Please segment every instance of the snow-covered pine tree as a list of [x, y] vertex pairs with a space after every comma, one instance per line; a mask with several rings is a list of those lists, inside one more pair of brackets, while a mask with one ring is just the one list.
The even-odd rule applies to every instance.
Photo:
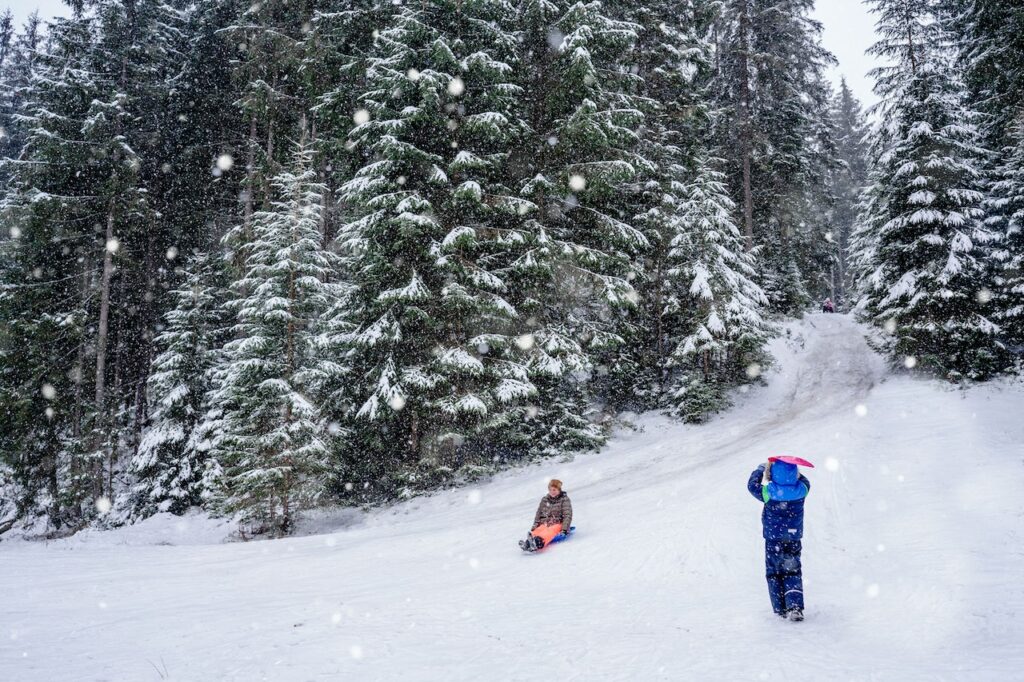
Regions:
[[863, 240], [866, 275], [863, 306], [870, 320], [891, 330], [887, 351], [895, 362], [913, 364], [953, 380], [983, 378], [998, 367], [999, 350], [994, 339], [997, 328], [986, 315], [992, 282], [987, 278], [987, 246], [994, 238], [982, 222], [979, 162], [985, 152], [979, 146], [978, 115], [965, 105], [965, 90], [954, 61], [955, 57], [942, 14], [937, 14], [932, 0], [872, 0], [878, 15], [877, 31], [881, 38], [870, 51], [890, 64], [875, 70], [881, 128], [872, 150], [874, 166], [866, 213], [861, 219], [869, 232]]
[[445, 477], [464, 464], [490, 460], [486, 445], [495, 431], [523, 420], [527, 407], [522, 403], [536, 392], [531, 376], [545, 368], [530, 365], [532, 339], [510, 299], [516, 271], [530, 268], [526, 244], [537, 238], [524, 228], [524, 219], [539, 209], [505, 185], [502, 171], [528, 127], [515, 113], [524, 91], [510, 79], [516, 39], [506, 28], [511, 18], [505, 2], [443, 2], [405, 6], [379, 38], [378, 50], [371, 59], [352, 138], [371, 159], [343, 188], [343, 198], [358, 210], [339, 235], [354, 292], [348, 306], [334, 322], [353, 330], [342, 340], [353, 377], [350, 394], [353, 435], [343, 461], [349, 481], [361, 484], [363, 475], [380, 484], [374, 494], [393, 492], [396, 485], [423, 485]]
[[699, 2], [627, 2], [619, 4], [619, 17], [632, 22], [637, 32], [635, 47], [629, 56], [631, 71], [636, 72], [630, 90], [644, 115], [644, 124], [639, 133], [638, 152], [646, 162], [637, 165], [637, 174], [621, 202], [632, 224], [643, 233], [649, 244], [636, 258], [638, 276], [632, 282], [638, 293], [638, 306], [626, 310], [616, 332], [626, 340], [601, 356], [602, 370], [591, 382], [614, 408], [641, 411], [659, 406], [664, 388], [664, 363], [671, 351], [666, 342], [663, 313], [667, 289], [673, 286], [665, 264], [678, 221], [677, 212], [682, 200], [680, 192], [694, 162], [694, 149], [706, 137], [708, 116], [703, 87], [708, 75], [710, 45], [702, 38], [707, 32], [712, 14]]
[[665, 333], [674, 350], [665, 364], [674, 379], [666, 399], [674, 411], [688, 421], [699, 421], [728, 404], [725, 392], [729, 386], [757, 376], [766, 359], [763, 346], [772, 330], [764, 315], [769, 300], [756, 282], [753, 254], [744, 250], [740, 231], [733, 218], [736, 207], [728, 195], [723, 174], [715, 169], [722, 161], [703, 157], [698, 160], [695, 176], [685, 187], [667, 262], [667, 274], [675, 286], [668, 291], [664, 307]]
[[853, 95], [843, 77], [833, 105], [833, 119], [836, 125], [835, 147], [840, 166], [834, 169], [832, 185], [835, 196], [835, 206], [832, 212], [831, 237], [836, 246], [835, 267], [832, 278], [833, 300], [837, 306], [844, 307], [855, 290], [855, 282], [850, 273], [851, 253], [851, 240], [856, 224], [862, 193], [868, 182], [868, 150], [865, 140], [867, 128], [860, 104]]
[[[4, 56], [0, 61], [0, 77], [2, 81], [0, 99], [0, 127], [6, 130], [0, 136], [0, 159], [17, 157], [27, 140], [27, 128], [23, 125], [19, 125], [17, 117], [25, 112], [26, 99], [33, 85], [34, 67], [44, 39], [43, 26], [37, 12], [33, 12], [24, 23], [20, 32], [12, 36]], [[0, 189], [5, 185], [10, 176], [10, 171], [0, 164]], [[0, 39], [4, 31], [0, 27]]]
[[224, 359], [213, 401], [224, 411], [215, 453], [223, 470], [220, 503], [225, 511], [238, 514], [252, 532], [288, 533], [298, 513], [319, 501], [324, 490], [330, 445], [316, 391], [325, 373], [325, 360], [318, 354], [317, 324], [334, 299], [334, 286], [330, 282], [337, 258], [322, 245], [321, 220], [323, 185], [317, 182], [312, 153], [306, 140], [300, 143], [290, 168], [273, 178], [274, 199], [268, 210], [253, 214], [251, 239], [244, 247], [245, 274], [232, 287], [238, 298], [230, 303], [237, 316], [232, 339], [224, 348]]
[[996, 271], [995, 308], [995, 318], [1002, 328], [1002, 337], [1015, 348], [1018, 356], [1024, 346], [1024, 111], [1010, 139], [1013, 143], [1003, 152], [1004, 161], [996, 170], [996, 180], [992, 186], [992, 195], [988, 203], [999, 218], [994, 224], [997, 230], [997, 242], [993, 253]]
[[[364, 106], [357, 101], [363, 93], [367, 69], [375, 40], [381, 28], [391, 25], [391, 18], [398, 10], [396, 4], [383, 0], [351, 0], [341, 3], [331, 3], [315, 12], [304, 42], [304, 56], [301, 70], [308, 84], [312, 124], [316, 126], [318, 149], [329, 187], [347, 181], [369, 160], [364, 149], [352, 145], [347, 133], [352, 129], [352, 114]], [[332, 224], [338, 221], [327, 220]]]
[[203, 504], [213, 491], [218, 467], [209, 461], [211, 444], [204, 429], [204, 418], [214, 406], [210, 404], [214, 368], [219, 364], [228, 326], [224, 315], [225, 291], [222, 265], [200, 254], [191, 263], [180, 288], [171, 293], [176, 306], [165, 315], [166, 328], [155, 340], [160, 352], [156, 355], [148, 381], [148, 397], [152, 411], [130, 469], [135, 478], [131, 496], [134, 514], [145, 516], [164, 510], [179, 514], [190, 507]]
[[[166, 113], [168, 96], [181, 61], [183, 14], [160, 0], [98, 0], [89, 5], [96, 29], [90, 65], [98, 86], [97, 96], [91, 101], [82, 130], [102, 178], [99, 191], [93, 192], [102, 229], [93, 251], [99, 269], [92, 385], [94, 414], [86, 442], [92, 458], [90, 496], [114, 499], [121, 474], [135, 448], [144, 413], [144, 384], [150, 361], [150, 346], [158, 317], [154, 311], [160, 263], [175, 240], [167, 238], [168, 228], [161, 210], [162, 144], [174, 129]], [[138, 124], [140, 120], [152, 121], [152, 131]]]
[[54, 527], [79, 524], [84, 510], [80, 505], [89, 482], [81, 442], [92, 411], [88, 393], [90, 325], [94, 325], [95, 271], [93, 224], [103, 205], [95, 197], [103, 186], [104, 166], [84, 133], [88, 108], [101, 90], [91, 61], [95, 38], [95, 21], [81, 15], [51, 23], [47, 51], [38, 58], [14, 133], [25, 138], [25, 147], [18, 159], [4, 159], [4, 169], [10, 173], [1, 207], [6, 240], [0, 241], [3, 284], [0, 297], [0, 410], [5, 416], [0, 436], [0, 453], [9, 464], [19, 484], [19, 516], [47, 514]]
[[239, 144], [239, 162], [244, 162], [241, 198], [243, 214], [241, 223], [235, 226], [227, 245], [232, 254], [234, 266], [244, 272], [245, 264], [238, 260], [251, 236], [253, 216], [256, 210], [267, 205], [272, 189], [272, 179], [282, 167], [290, 162], [288, 143], [282, 139], [283, 131], [294, 130], [306, 115], [306, 108], [303, 71], [321, 66], [303, 61], [306, 56], [304, 39], [311, 29], [313, 6], [307, 3], [296, 4], [286, 0], [267, 0], [243, 6], [228, 0], [226, 4], [237, 13], [232, 24], [220, 30], [236, 52], [232, 72], [237, 84], [236, 104], [244, 120], [245, 141]]
[[1024, 313], [1024, 277], [1020, 274], [1024, 263], [1024, 238], [1021, 233], [1024, 222], [1024, 75], [1024, 13], [1017, 2], [986, 2], [975, 0], [945, 0], [953, 17], [948, 26], [956, 35], [971, 105], [984, 114], [981, 127], [987, 148], [993, 152], [986, 170], [991, 182], [986, 188], [986, 223], [999, 239], [994, 251], [997, 282], [994, 318], [1003, 328], [1001, 337], [1019, 352], [1024, 340], [1021, 318]]
[[641, 106], [635, 93], [638, 78], [630, 71], [639, 25], [611, 17], [602, 4], [525, 0], [518, 7], [517, 23], [523, 34], [515, 80], [529, 96], [521, 102], [522, 117], [529, 123], [529, 136], [511, 154], [508, 170], [511, 186], [539, 208], [525, 224], [532, 246], [520, 263], [523, 282], [514, 287], [521, 297], [520, 307], [545, 358], [540, 365], [548, 378], [538, 380], [537, 414], [523, 437], [557, 452], [563, 442], [574, 448], [598, 445], [603, 437], [592, 412], [593, 387], [588, 380], [593, 369], [602, 372], [624, 341], [622, 329], [630, 324], [626, 312], [638, 302], [632, 283], [640, 269], [633, 259], [649, 245], [645, 235], [632, 224], [634, 184], [653, 163], [640, 155]]
[[829, 231], [828, 210], [832, 200], [828, 181], [834, 161], [831, 141], [833, 124], [828, 106], [831, 94], [823, 72], [835, 59], [820, 43], [821, 24], [810, 17], [813, 0], [729, 0], [723, 3], [716, 29], [716, 73], [713, 83], [718, 147], [728, 163], [727, 177], [734, 196], [743, 209], [743, 229], [748, 249], [760, 246], [764, 287], [775, 309], [793, 312], [803, 309], [812, 297], [824, 291], [830, 261], [825, 234]]
[[1015, 130], [1024, 107], [1024, 14], [1019, 1], [999, 2], [988, 0], [941, 0], [940, 5], [950, 17], [946, 29], [954, 34], [969, 93], [971, 106], [986, 115], [981, 124], [986, 146], [998, 155], [1012, 147]]

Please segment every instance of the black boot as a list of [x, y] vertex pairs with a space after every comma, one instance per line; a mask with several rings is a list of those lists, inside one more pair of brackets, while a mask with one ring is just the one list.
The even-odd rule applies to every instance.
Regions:
[[519, 541], [519, 545], [524, 551], [531, 552], [535, 552], [543, 546], [543, 540], [540, 538], [532, 535], [523, 540]]

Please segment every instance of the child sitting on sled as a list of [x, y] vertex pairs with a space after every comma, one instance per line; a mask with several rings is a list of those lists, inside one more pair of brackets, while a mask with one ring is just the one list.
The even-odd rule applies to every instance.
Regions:
[[527, 538], [519, 542], [520, 547], [526, 551], [536, 551], [551, 543], [558, 535], [567, 536], [571, 530], [572, 512], [572, 507], [569, 497], [562, 489], [562, 481], [553, 478], [548, 485], [548, 494], [543, 497], [539, 504], [531, 530]]

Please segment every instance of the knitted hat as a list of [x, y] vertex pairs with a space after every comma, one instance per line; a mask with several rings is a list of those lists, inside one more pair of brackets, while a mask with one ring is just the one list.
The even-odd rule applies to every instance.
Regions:
[[552, 479], [548, 482], [549, 487], [554, 487], [561, 491], [563, 485], [561, 481], [557, 479]]

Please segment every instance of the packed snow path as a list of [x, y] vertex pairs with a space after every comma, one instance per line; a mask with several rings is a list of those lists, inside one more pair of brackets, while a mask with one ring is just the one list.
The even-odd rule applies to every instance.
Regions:
[[[201, 518], [158, 517], [136, 527], [48, 543], [13, 541], [0, 542], [0, 583], [3, 587], [0, 680], [827, 680], [1019, 680], [1024, 669], [1024, 389], [1004, 383], [963, 392], [938, 382], [890, 375], [862, 339], [862, 329], [842, 315], [812, 315], [773, 344], [779, 366], [768, 374], [769, 386], [740, 396], [734, 409], [705, 426], [686, 426], [652, 414], [639, 418], [601, 453], [509, 472], [476, 488], [449, 491], [365, 515], [351, 513], [321, 519], [314, 535], [279, 541], [215, 544], [224, 530]], [[807, 510], [804, 562], [807, 620], [797, 625], [771, 614], [764, 580], [758, 504], [744, 488], [751, 469], [772, 454], [800, 455], [816, 462]], [[525, 555], [517, 549], [550, 476], [562, 478], [575, 506], [577, 537], [538, 555]]]

